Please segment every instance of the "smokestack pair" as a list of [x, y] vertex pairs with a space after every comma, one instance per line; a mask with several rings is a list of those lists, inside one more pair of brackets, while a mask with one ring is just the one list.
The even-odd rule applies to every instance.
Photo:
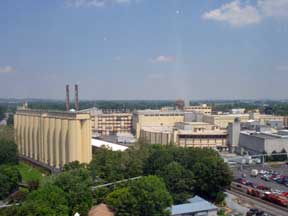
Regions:
[[[75, 105], [75, 110], [77, 111], [79, 110], [79, 106], [78, 93], [78, 86], [76, 83], [74, 87], [75, 91], [75, 97], [74, 101]], [[70, 102], [69, 93], [70, 95], [69, 90], [69, 85], [66, 85], [66, 110], [69, 111], [70, 109]]]

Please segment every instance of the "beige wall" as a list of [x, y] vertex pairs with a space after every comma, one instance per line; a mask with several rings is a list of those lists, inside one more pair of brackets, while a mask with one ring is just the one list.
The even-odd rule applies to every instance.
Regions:
[[152, 144], [159, 144], [163, 145], [174, 144], [181, 147], [185, 147], [216, 148], [227, 148], [227, 133], [220, 130], [218, 134], [216, 131], [212, 131], [205, 133], [194, 133], [188, 132], [184, 134], [183, 135], [183, 131], [179, 130], [175, 130], [170, 132], [165, 132], [148, 130], [142, 129], [140, 134], [140, 138], [146, 141], [147, 143]]
[[104, 135], [115, 134], [119, 132], [127, 132], [131, 133], [132, 127], [132, 114], [130, 113], [111, 113], [109, 114], [100, 114], [91, 117], [92, 119], [93, 125], [92, 129], [97, 132]]
[[204, 115], [203, 117], [203, 121], [205, 122], [219, 126], [221, 128], [227, 128], [229, 123], [233, 123], [236, 117], [240, 119], [240, 122], [247, 122], [249, 120], [249, 116], [248, 114], [244, 114], [242, 115]]
[[184, 109], [185, 112], [197, 112], [210, 115], [212, 112], [212, 108], [209, 106], [205, 106], [201, 105], [203, 106], [185, 106]]
[[69, 112], [47, 112], [31, 110], [18, 110], [14, 116], [15, 139], [18, 146], [19, 153], [22, 155], [56, 168], [62, 167], [66, 163], [77, 160], [82, 163], [89, 163], [92, 158], [91, 141], [91, 123], [89, 114], [81, 114]]
[[138, 138], [139, 140], [141, 128], [148, 126], [174, 126], [176, 122], [183, 122], [184, 120], [184, 114], [161, 114], [161, 113], [157, 115], [151, 114], [137, 114], [133, 116], [133, 128], [135, 132], [137, 140]]
[[288, 128], [288, 116], [284, 116], [284, 127]]

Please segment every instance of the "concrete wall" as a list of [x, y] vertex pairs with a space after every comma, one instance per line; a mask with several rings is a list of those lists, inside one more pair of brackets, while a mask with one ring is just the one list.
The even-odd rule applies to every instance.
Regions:
[[239, 141], [240, 133], [241, 129], [240, 122], [234, 121], [236, 122], [230, 123], [229, 122], [228, 129], [228, 141], [229, 151], [231, 152], [235, 152], [239, 145]]
[[265, 142], [264, 138], [261, 138], [241, 133], [239, 139], [239, 152], [241, 148], [242, 148], [249, 152], [249, 154], [261, 154], [264, 152], [265, 148]]
[[171, 143], [172, 139], [172, 134], [168, 133], [155, 132], [151, 132], [142, 130], [141, 129], [140, 138], [144, 140], [148, 143], [151, 144], [156, 144], [167, 145]]
[[265, 141], [265, 149], [268, 154], [270, 154], [274, 151], [276, 151], [278, 153], [282, 151], [284, 147], [287, 153], [288, 151], [288, 139], [282, 139], [278, 138], [280, 139], [270, 139], [269, 141], [269, 139]]
[[66, 163], [77, 160], [82, 163], [89, 163], [92, 158], [91, 139], [91, 123], [89, 114], [81, 114], [65, 112], [48, 112], [29, 110], [18, 110], [14, 116], [15, 139], [17, 144], [19, 153], [22, 155], [34, 160], [48, 165], [48, 166], [57, 168], [61, 167]]
[[179, 114], [175, 115], [171, 114], [166, 115], [161, 113], [158, 115], [152, 115], [146, 114], [148, 115], [139, 114], [141, 115], [134, 114], [133, 119], [133, 129], [136, 135], [136, 137], [138, 140], [140, 136], [140, 132], [142, 128], [142, 127], [157, 126], [174, 126], [176, 122], [183, 122], [184, 120], [184, 114]]
[[251, 154], [261, 154], [265, 151], [267, 154], [271, 154], [273, 151], [280, 152], [281, 152], [283, 148], [288, 152], [288, 139], [282, 138], [275, 138], [267, 139], [260, 137], [240, 133], [239, 147], [242, 148], [247, 151]]

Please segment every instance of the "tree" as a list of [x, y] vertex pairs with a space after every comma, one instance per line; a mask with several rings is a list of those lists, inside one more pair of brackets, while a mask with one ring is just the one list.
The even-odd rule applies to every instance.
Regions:
[[0, 199], [4, 199], [5, 198], [10, 194], [18, 189], [18, 182], [22, 181], [21, 180], [21, 176], [19, 171], [17, 168], [17, 167], [9, 165], [3, 165], [1, 166], [0, 167]]
[[32, 216], [36, 215], [47, 216], [55, 215], [60, 216], [68, 216], [69, 214], [68, 204], [67, 199], [63, 190], [62, 190], [58, 187], [51, 184], [45, 184], [38, 190], [34, 191], [28, 195], [27, 199], [25, 200], [19, 208], [17, 212], [17, 216]]
[[4, 140], [12, 142], [14, 142], [14, 128], [10, 126], [0, 126], [0, 140]]
[[217, 197], [218, 193], [221, 192], [231, 184], [232, 178], [232, 174], [228, 167], [221, 158], [204, 158], [204, 159], [198, 162], [196, 162], [192, 168], [192, 172], [194, 173], [196, 180], [196, 186], [194, 192], [199, 195], [212, 200], [214, 201]]
[[9, 115], [8, 119], [7, 120], [7, 125], [12, 126], [14, 125], [14, 116], [13, 115]]
[[17, 152], [17, 146], [14, 141], [12, 141], [5, 139], [0, 139], [0, 165], [3, 164], [16, 164], [18, 163]]
[[286, 161], [287, 159], [287, 153], [285, 149], [283, 148], [280, 153], [284, 154], [282, 155], [281, 156], [281, 161]]
[[81, 168], [79, 169], [75, 169], [64, 172], [56, 176], [55, 181], [54, 179], [54, 184], [63, 190], [66, 194], [66, 195], [68, 202], [69, 211], [69, 215], [74, 215], [77, 211], [81, 215], [87, 215], [89, 209], [91, 208], [92, 204], [92, 194], [90, 186], [91, 186], [92, 182], [90, 174], [88, 170], [86, 169]]
[[74, 161], [69, 163], [68, 163], [64, 165], [63, 170], [63, 171], [67, 171], [76, 169], [85, 168], [87, 167], [87, 164], [83, 163], [79, 163], [79, 161]]
[[135, 181], [131, 181], [128, 186], [123, 188], [117, 189], [108, 195], [105, 200], [107, 204], [115, 210], [117, 216], [126, 216], [130, 215], [147, 216], [153, 215], [154, 216], [162, 216], [169, 215], [169, 210], [166, 209], [171, 206], [172, 202], [172, 198], [167, 190], [164, 182], [159, 177], [155, 176], [147, 176]]
[[11, 186], [9, 181], [9, 177], [0, 173], [0, 200], [4, 199], [4, 198], [8, 197], [9, 193], [10, 195]]
[[279, 155], [277, 155], [277, 153], [274, 149], [274, 152], [273, 150], [270, 157], [270, 161], [278, 161], [279, 159]]
[[177, 204], [185, 202], [188, 198], [192, 196], [195, 182], [193, 173], [189, 170], [185, 169], [180, 163], [174, 161], [165, 166], [163, 169], [158, 172], [157, 171], [157, 175], [161, 176], [165, 182], [167, 187], [173, 198], [175, 204]]
[[4, 120], [6, 109], [4, 107], [0, 106], [0, 122], [3, 118]]
[[90, 166], [89, 165], [94, 180], [96, 178], [96, 176], [109, 182], [118, 181], [116, 180], [124, 179], [124, 171], [125, 167], [123, 166], [122, 165], [121, 158], [123, 157], [121, 152], [114, 152], [110, 150], [106, 149], [98, 149], [93, 156], [93, 160], [91, 161]]

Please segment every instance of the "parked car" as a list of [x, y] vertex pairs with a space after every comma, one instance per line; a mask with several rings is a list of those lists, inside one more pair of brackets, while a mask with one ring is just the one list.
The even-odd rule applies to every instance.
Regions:
[[258, 170], [256, 169], [252, 169], [251, 172], [250, 176], [251, 175], [253, 177], [257, 177], [258, 175]]
[[261, 180], [262, 179], [266, 181], [270, 181], [270, 176], [268, 175], [265, 175], [261, 176]]

